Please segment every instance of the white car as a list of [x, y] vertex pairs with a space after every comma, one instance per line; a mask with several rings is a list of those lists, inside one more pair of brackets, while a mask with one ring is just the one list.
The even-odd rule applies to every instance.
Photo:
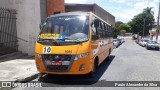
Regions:
[[144, 46], [142, 47], [146, 46], [149, 40], [147, 39], [142, 39], [139, 41], [139, 45]]
[[117, 39], [113, 39], [113, 45], [117, 48], [120, 44], [120, 43]]
[[148, 39], [144, 39], [142, 43], [142, 46], [146, 46], [149, 40]]
[[142, 46], [143, 40], [139, 40], [139, 45]]
[[147, 46], [146, 44], [146, 48], [147, 50], [152, 49], [160, 50], [159, 43], [158, 45], [157, 41], [150, 41], [152, 40], [148, 41]]

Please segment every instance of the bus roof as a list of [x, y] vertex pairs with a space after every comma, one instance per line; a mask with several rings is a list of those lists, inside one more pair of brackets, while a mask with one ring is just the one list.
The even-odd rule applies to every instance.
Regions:
[[90, 12], [69, 12], [65, 13], [61, 13], [49, 16], [52, 17], [62, 16], [69, 15], [89, 15]]
[[111, 26], [111, 24], [110, 24], [107, 22], [106, 22], [96, 15], [94, 13], [90, 12], [69, 12], [65, 13], [61, 13], [49, 16], [48, 18], [56, 17], [61, 16], [74, 15], [91, 15], [89, 14], [94, 15], [101, 20]]

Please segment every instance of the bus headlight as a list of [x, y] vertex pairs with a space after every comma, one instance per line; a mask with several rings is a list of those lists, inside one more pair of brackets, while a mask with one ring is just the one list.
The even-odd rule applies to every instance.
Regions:
[[74, 60], [77, 60], [81, 58], [85, 57], [89, 55], [89, 53], [83, 53], [85, 54], [80, 54], [76, 55]]
[[38, 53], [35, 54], [37, 58], [38, 57], [41, 61], [42, 59], [42, 58], [41, 54], [36, 54]]

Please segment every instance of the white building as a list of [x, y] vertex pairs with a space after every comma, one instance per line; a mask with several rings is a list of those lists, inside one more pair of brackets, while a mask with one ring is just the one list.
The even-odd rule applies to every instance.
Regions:
[[158, 41], [158, 43], [160, 43], [160, 33], [158, 36], [158, 40], [157, 39], [156, 36], [157, 38], [157, 23], [154, 23], [152, 30], [149, 30], [150, 36], [151, 39], [155, 41], [157, 40]]
[[[46, 0], [0, 0], [0, 8], [8, 8], [15, 9], [17, 14], [16, 15], [17, 20], [16, 21], [17, 33], [18, 47], [18, 51], [22, 51], [22, 53], [27, 53], [29, 55], [34, 55], [34, 47], [37, 36], [40, 30], [39, 27], [39, 25], [41, 21], [41, 17], [46, 17], [46, 12], [44, 8], [46, 6], [43, 6], [45, 2], [42, 2]], [[43, 7], [43, 12], [41, 8]]]

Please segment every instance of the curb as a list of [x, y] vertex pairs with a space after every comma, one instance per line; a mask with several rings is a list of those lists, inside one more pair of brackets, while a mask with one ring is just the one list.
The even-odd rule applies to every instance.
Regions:
[[14, 82], [18, 82], [22, 83], [31, 81], [37, 78], [39, 73], [35, 73], [37, 74], [34, 74], [30, 76], [20, 79], [18, 79]]

